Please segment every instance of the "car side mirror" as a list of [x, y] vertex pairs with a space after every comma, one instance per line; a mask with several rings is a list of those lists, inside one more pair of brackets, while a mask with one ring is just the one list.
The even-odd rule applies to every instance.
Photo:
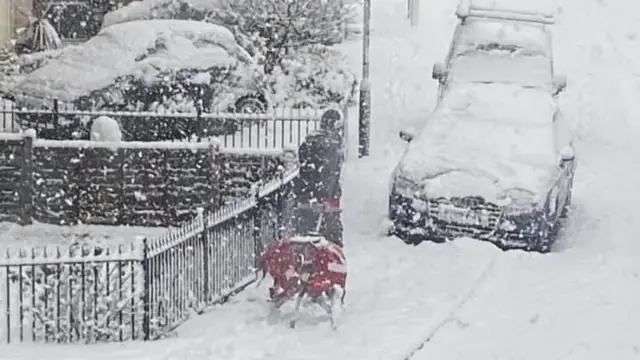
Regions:
[[442, 63], [438, 62], [433, 65], [432, 74], [432, 78], [435, 80], [441, 81], [444, 77], [445, 73], [444, 65]]
[[407, 142], [411, 142], [414, 138], [415, 137], [413, 133], [404, 130], [400, 130], [402, 131], [399, 131], [399, 137], [403, 140]]
[[575, 152], [572, 146], [567, 146], [562, 149], [560, 153], [560, 157], [562, 162], [566, 162], [573, 161], [575, 158]]
[[553, 80], [553, 89], [554, 95], [556, 95], [560, 93], [566, 88], [567, 84], [567, 79], [565, 75], [556, 75]]

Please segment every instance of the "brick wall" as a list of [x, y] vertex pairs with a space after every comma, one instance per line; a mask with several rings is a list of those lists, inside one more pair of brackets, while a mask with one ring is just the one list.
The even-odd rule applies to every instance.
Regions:
[[282, 169], [283, 151], [253, 152], [227, 152], [205, 143], [194, 144], [172, 143], [123, 143], [114, 149], [112, 144], [83, 141], [61, 141], [39, 140], [11, 135], [0, 141], [0, 220], [19, 220], [25, 224], [32, 219], [42, 222], [56, 224], [90, 224], [148, 226], [175, 226], [195, 216], [197, 207], [211, 208], [247, 193], [254, 181], [276, 176]]

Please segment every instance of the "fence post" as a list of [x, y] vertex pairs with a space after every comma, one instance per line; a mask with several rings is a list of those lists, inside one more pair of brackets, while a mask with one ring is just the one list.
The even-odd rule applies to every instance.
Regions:
[[277, 226], [277, 230], [276, 235], [277, 239], [281, 239], [284, 234], [284, 219], [285, 213], [284, 209], [285, 201], [284, 201], [287, 188], [286, 190], [287, 185], [285, 185], [284, 181], [284, 177], [285, 171], [281, 171], [279, 175], [280, 179], [280, 186], [276, 194], [276, 208]]
[[125, 168], [126, 150], [123, 146], [118, 149], [118, 167], [117, 171], [118, 183], [118, 194], [119, 204], [118, 225], [125, 225], [129, 223], [129, 220], [127, 216], [127, 209], [125, 197], [125, 190], [126, 186], [125, 181]]
[[222, 164], [217, 163], [220, 158], [219, 150], [220, 146], [213, 141], [209, 141], [209, 172], [208, 181], [210, 188], [210, 193], [208, 202], [210, 209], [214, 209], [219, 207], [222, 203], [221, 198], [221, 189], [220, 185], [221, 179], [221, 170]]
[[198, 216], [201, 220], [203, 225], [202, 241], [203, 255], [203, 295], [204, 299], [203, 302], [205, 306], [208, 304], [209, 298], [209, 248], [208, 225], [208, 215], [205, 211], [207, 210], [199, 206], [198, 211]]
[[32, 223], [33, 199], [33, 144], [36, 137], [36, 131], [33, 129], [27, 129], [23, 134], [22, 164], [21, 175], [21, 192], [20, 197], [21, 219], [22, 225], [27, 225]]
[[55, 135], [54, 135], [56, 139], [60, 138], [59, 133], [59, 100], [54, 98], [53, 102], [52, 121], [52, 122]]
[[144, 341], [149, 341], [151, 336], [150, 321], [150, 289], [151, 277], [149, 263], [149, 251], [148, 240], [146, 237], [143, 241], [143, 258], [142, 265], [144, 276], [144, 284], [143, 307], [143, 325]]
[[255, 186], [255, 195], [256, 205], [254, 213], [254, 227], [253, 231], [254, 245], [254, 268], [257, 275], [259, 268], [259, 262], [262, 255], [263, 247], [261, 235], [262, 235], [262, 210], [260, 194], [261, 183], [257, 183]]
[[419, 18], [420, 12], [419, 5], [419, 0], [408, 0], [408, 17], [410, 21], [411, 26], [414, 27], [419, 25]]
[[345, 102], [343, 106], [342, 112], [343, 117], [342, 128], [342, 148], [344, 158], [347, 159], [349, 155], [350, 146], [349, 129], [349, 115], [348, 117], [349, 111], [348, 102]]
[[199, 99], [196, 105], [196, 119], [197, 142], [201, 142], [204, 136], [205, 131], [205, 127], [202, 120], [202, 115], [203, 111], [201, 102]]

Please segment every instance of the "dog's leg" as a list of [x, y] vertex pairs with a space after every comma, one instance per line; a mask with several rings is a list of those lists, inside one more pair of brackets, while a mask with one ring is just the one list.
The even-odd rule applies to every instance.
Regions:
[[[265, 279], [267, 274], [266, 270], [262, 269], [259, 271], [262, 271], [262, 277], [260, 278], [259, 279], [256, 284], [256, 288], [258, 288], [264, 280]], [[259, 274], [258, 275], [259, 277]]]
[[304, 288], [302, 289], [301, 289], [297, 296], [293, 315], [293, 319], [290, 321], [289, 326], [291, 329], [295, 328], [296, 322], [298, 320], [300, 311], [300, 307], [303, 299], [306, 293], [306, 289]]
[[346, 291], [346, 287], [344, 287], [342, 288], [341, 305], [341, 309], [344, 313], [345, 309], [345, 303]]
[[335, 320], [334, 316], [333, 307], [335, 295], [335, 290], [332, 289], [331, 291], [327, 292], [327, 296], [330, 300], [329, 304], [328, 305], [323, 295], [319, 296], [316, 302], [319, 305], [326, 311], [330, 318], [330, 324], [332, 329], [335, 330], [336, 328]]
[[276, 309], [276, 310], [281, 308], [290, 298], [285, 296], [281, 298], [274, 301], [273, 304], [273, 308]]
[[269, 303], [269, 312], [267, 318], [268, 323], [274, 323], [280, 319], [281, 317], [281, 307], [291, 298], [289, 297], [286, 296], [279, 298]]

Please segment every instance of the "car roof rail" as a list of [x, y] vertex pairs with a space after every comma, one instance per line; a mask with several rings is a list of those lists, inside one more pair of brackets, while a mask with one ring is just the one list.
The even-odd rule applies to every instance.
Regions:
[[459, 19], [463, 20], [467, 18], [480, 18], [513, 21], [537, 23], [547, 25], [551, 25], [555, 23], [555, 20], [553, 14], [537, 12], [529, 12], [525, 11], [499, 8], [493, 8], [473, 5], [470, 0], [461, 0], [456, 11], [456, 15]]

